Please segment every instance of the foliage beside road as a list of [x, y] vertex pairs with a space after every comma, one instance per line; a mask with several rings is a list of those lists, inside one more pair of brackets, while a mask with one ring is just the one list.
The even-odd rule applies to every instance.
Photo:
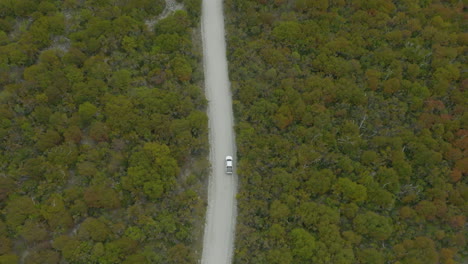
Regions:
[[468, 168], [467, 148], [468, 122], [466, 79], [466, 51], [468, 39], [463, 29], [463, 4], [458, 1], [376, 1], [248, 0], [226, 0], [228, 49], [236, 122], [239, 185], [235, 263], [453, 263], [466, 259], [466, 218], [468, 194], [467, 178]]
[[183, 0], [188, 11], [176, 11], [150, 28], [146, 25], [164, 10], [164, 1], [143, 0], [125, 1], [25, 0], [1, 1], [0, 5], [0, 263], [16, 263], [21, 259], [28, 263], [192, 263], [200, 257], [195, 251], [200, 250], [204, 209], [204, 186], [209, 165], [206, 159], [208, 153], [206, 103], [201, 85], [202, 75], [200, 50], [196, 49], [191, 36], [199, 21], [201, 1]]

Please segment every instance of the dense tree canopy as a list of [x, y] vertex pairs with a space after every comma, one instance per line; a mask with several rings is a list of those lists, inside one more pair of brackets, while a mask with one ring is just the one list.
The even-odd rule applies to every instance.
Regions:
[[60, 0], [0, 0], [0, 263], [169, 263], [194, 263], [199, 256], [203, 225], [205, 184], [207, 172], [207, 118], [205, 114], [206, 101], [201, 88], [202, 67], [196, 30], [199, 20], [201, 0], [181, 0], [188, 11], [179, 10], [162, 19], [157, 19], [166, 6], [164, 0], [90, 0], [84, 1]]
[[230, 76], [234, 98], [239, 163], [238, 168], [240, 183], [238, 198], [239, 213], [234, 263], [457, 263], [467, 258], [466, 238], [467, 182], [467, 136], [468, 122], [465, 57], [468, 41], [463, 22], [463, 3], [459, 1], [311, 0], [226, 0], [225, 5]]

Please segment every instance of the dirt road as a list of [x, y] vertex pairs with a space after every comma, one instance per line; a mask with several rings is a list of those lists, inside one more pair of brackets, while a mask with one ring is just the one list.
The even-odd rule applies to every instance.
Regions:
[[209, 181], [208, 199], [202, 259], [201, 264], [218, 264], [231, 263], [233, 247], [236, 212], [235, 196], [237, 187], [237, 174], [229, 175], [225, 173], [225, 157], [230, 154], [234, 159], [234, 171], [236, 161], [235, 144], [233, 124], [232, 102], [227, 70], [226, 47], [224, 34], [224, 20], [221, 0], [203, 0], [202, 21], [202, 30], [203, 40], [206, 96], [209, 102], [208, 110], [210, 131], [210, 158], [212, 165], [212, 174]]

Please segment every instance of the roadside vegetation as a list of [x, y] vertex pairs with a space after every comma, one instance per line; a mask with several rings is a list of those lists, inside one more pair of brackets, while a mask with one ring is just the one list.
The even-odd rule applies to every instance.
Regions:
[[192, 33], [199, 23], [201, 0], [182, 0], [187, 11], [177, 11], [147, 27], [165, 8], [163, 0], [59, 0], [0, 0], [0, 263], [194, 263], [200, 256], [205, 206], [205, 182], [209, 165], [206, 159], [208, 153], [206, 103], [201, 87], [203, 75], [200, 50], [195, 48]]
[[355, 263], [445, 264], [460, 263], [467, 258], [466, 221], [468, 206], [468, 128], [466, 58], [468, 39], [464, 22], [463, 3], [459, 1], [309, 0], [225, 0], [225, 6], [230, 76], [234, 99], [239, 179], [238, 210], [234, 263], [279, 264], [332, 263], [336, 264]]

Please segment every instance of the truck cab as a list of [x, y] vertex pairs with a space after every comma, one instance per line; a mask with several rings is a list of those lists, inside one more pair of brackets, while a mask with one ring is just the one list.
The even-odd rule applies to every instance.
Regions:
[[226, 173], [228, 174], [232, 174], [233, 172], [233, 160], [232, 156], [226, 156], [225, 160], [226, 168]]

